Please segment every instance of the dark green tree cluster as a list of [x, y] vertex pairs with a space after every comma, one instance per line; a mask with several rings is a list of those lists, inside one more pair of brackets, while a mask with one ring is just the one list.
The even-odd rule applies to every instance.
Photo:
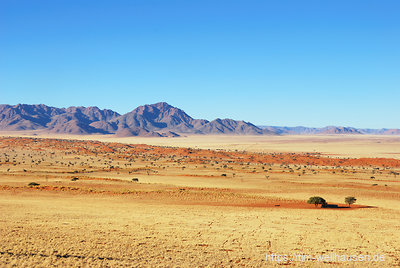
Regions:
[[[319, 205], [321, 205], [321, 207], [326, 207], [327, 205], [327, 203], [325, 199], [319, 196], [313, 196], [308, 199], [307, 203], [312, 204], [314, 204], [316, 208]], [[351, 196], [347, 196], [346, 198], [345, 196], [345, 203], [348, 204], [349, 207], [356, 202], [357, 199], [355, 197]]]
[[349, 196], [345, 198], [345, 203], [349, 205], [350, 208], [350, 205], [355, 203], [357, 199], [356, 198], [352, 196]]
[[327, 204], [325, 199], [321, 197], [317, 196], [313, 196], [308, 199], [307, 203], [312, 204], [313, 204], [317, 207], [319, 205], [321, 205], [322, 208], [322, 206]]

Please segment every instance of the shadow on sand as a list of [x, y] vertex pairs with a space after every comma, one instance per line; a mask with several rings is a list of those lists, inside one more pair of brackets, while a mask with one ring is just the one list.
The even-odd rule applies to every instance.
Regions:
[[321, 208], [332, 209], [351, 209], [368, 208], [377, 208], [373, 206], [354, 205], [350, 206], [338, 204], [326, 204], [322, 206], [321, 207]]

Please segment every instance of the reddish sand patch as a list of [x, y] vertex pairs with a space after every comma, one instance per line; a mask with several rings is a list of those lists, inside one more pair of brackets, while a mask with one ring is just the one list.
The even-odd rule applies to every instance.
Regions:
[[335, 166], [333, 167], [346, 166], [375, 167], [400, 167], [400, 160], [389, 158], [348, 158], [348, 159], [324, 157], [317, 153], [306, 153], [302, 154], [296, 153], [272, 153], [268, 154], [262, 153], [235, 152], [217, 151], [199, 149], [153, 146], [141, 144], [133, 145], [114, 143], [105, 143], [97, 141], [85, 141], [73, 140], [51, 139], [6, 137], [0, 139], [0, 146], [7, 148], [28, 147], [35, 150], [55, 149], [73, 153], [89, 155], [104, 155], [111, 156], [115, 159], [127, 159], [138, 156], [179, 157], [181, 162], [201, 164], [205, 164], [211, 161], [228, 161], [243, 163], [278, 164], [288, 165], [288, 164], [325, 166]]

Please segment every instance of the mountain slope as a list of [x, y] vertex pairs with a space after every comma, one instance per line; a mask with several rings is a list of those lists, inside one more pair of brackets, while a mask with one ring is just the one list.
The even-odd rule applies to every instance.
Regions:
[[124, 128], [128, 128], [130, 129], [139, 127], [144, 129], [148, 131], [163, 130], [170, 131], [175, 131], [183, 133], [190, 133], [193, 131], [193, 127], [192, 122], [195, 120], [188, 115], [184, 111], [174, 107], [164, 102], [160, 102], [152, 105], [146, 105], [137, 107], [136, 109], [113, 120], [110, 122], [117, 125], [119, 129]]
[[91, 134], [95, 133], [108, 134], [112, 133], [115, 129], [106, 122], [119, 116], [119, 114], [113, 111], [105, 109], [101, 110], [97, 107], [70, 107], [66, 109], [64, 113], [54, 116], [50, 122], [47, 125], [48, 130], [53, 133], [85, 134]]
[[108, 128], [107, 121], [111, 120], [119, 116], [119, 114], [110, 110], [101, 110], [96, 107], [80, 107], [58, 108], [47, 106], [42, 104], [36, 105], [19, 104], [14, 106], [8, 105], [0, 105], [0, 130], [10, 131], [27, 130], [42, 130], [54, 133], [83, 134], [102, 133], [104, 134], [111, 133]]
[[46, 128], [46, 125], [50, 122], [52, 117], [60, 114], [64, 113], [64, 110], [59, 108], [51, 107], [42, 104], [36, 105], [19, 104], [14, 106], [8, 105], [0, 105], [0, 130], [7, 130], [11, 131], [20, 130], [31, 130], [42, 129]]
[[263, 130], [250, 123], [242, 121], [237, 121], [230, 119], [216, 119], [201, 126], [199, 129], [201, 133], [210, 134], [229, 134], [252, 135], [260, 135], [264, 134]]
[[110, 121], [113, 124], [117, 125], [118, 131], [122, 129], [130, 129], [141, 128], [150, 131], [163, 131], [186, 134], [235, 134], [246, 135], [244, 134], [260, 135], [264, 133], [261, 129], [250, 123], [242, 121], [237, 121], [230, 119], [217, 119], [210, 122], [206, 120], [198, 119], [194, 119], [183, 111], [164, 102], [161, 102], [156, 104], [140, 106], [132, 111], [119, 117]]

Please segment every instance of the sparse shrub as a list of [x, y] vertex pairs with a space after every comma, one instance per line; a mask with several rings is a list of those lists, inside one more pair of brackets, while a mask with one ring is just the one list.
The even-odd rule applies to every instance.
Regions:
[[226, 174], [222, 174], [220, 175], [226, 177], [228, 175]]
[[400, 173], [398, 172], [391, 171], [390, 174], [393, 174], [396, 179], [397, 174], [398, 175], [400, 175]]
[[313, 196], [308, 199], [307, 203], [312, 204], [316, 205], [315, 206], [316, 208], [319, 204], [323, 205], [326, 205], [326, 200], [321, 197], [317, 196]]
[[355, 203], [357, 199], [355, 197], [349, 196], [347, 197], [345, 197], [345, 203], [349, 205], [350, 208], [350, 205]]
[[139, 182], [139, 179], [137, 178], [132, 178], [132, 181], [135, 182]]
[[27, 185], [31, 187], [38, 186], [41, 184], [35, 182], [31, 182]]
[[72, 181], [76, 181], [80, 179], [76, 177], [75, 177], [70, 180]]

